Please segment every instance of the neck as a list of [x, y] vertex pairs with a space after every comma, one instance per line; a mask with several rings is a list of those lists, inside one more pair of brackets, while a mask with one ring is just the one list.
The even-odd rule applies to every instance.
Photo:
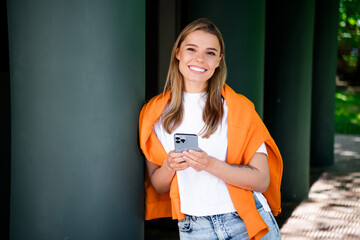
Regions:
[[184, 92], [189, 93], [202, 93], [206, 91], [206, 89], [207, 85], [203, 84], [194, 84], [188, 83], [186, 84], [185, 84], [184, 88]]

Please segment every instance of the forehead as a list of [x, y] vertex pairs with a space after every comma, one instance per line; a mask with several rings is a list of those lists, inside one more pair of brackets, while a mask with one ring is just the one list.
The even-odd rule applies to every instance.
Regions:
[[219, 50], [220, 50], [220, 43], [216, 35], [200, 30], [195, 30], [197, 31], [192, 32], [188, 35], [186, 37], [181, 44], [181, 47], [185, 46], [188, 44], [192, 44], [197, 46], [201, 48], [215, 48]]

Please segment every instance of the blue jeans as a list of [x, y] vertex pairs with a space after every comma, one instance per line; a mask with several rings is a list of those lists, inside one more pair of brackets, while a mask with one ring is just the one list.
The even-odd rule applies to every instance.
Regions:
[[[243, 221], [235, 211], [231, 213], [216, 215], [199, 217], [195, 216], [185, 215], [185, 219], [178, 222], [179, 231], [181, 240], [218, 240], [216, 239], [225, 240], [230, 239], [239, 240], [243, 240], [248, 239], [247, 231], [245, 225]], [[265, 240], [274, 240], [281, 239], [280, 232], [279, 228], [275, 219], [271, 212], [266, 212], [263, 208], [261, 204], [255, 195], [254, 195], [256, 206], [261, 216], [269, 228], [269, 232], [265, 236], [260, 239]]]

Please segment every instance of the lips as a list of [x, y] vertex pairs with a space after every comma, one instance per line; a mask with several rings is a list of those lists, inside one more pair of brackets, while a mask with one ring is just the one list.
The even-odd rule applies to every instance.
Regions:
[[205, 69], [200, 67], [192, 66], [188, 66], [190, 70], [200, 73], [202, 73], [208, 70]]

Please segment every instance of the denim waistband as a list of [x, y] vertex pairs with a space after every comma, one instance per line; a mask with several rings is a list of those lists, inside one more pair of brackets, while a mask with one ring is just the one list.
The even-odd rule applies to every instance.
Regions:
[[257, 197], [255, 193], [253, 193], [253, 194], [255, 201], [256, 208], [259, 209], [263, 207], [261, 203]]
[[[255, 193], [253, 193], [254, 198], [256, 207], [258, 210], [263, 207], [261, 203], [257, 197]], [[238, 215], [236, 211], [235, 212], [231, 212], [222, 214], [217, 214], [218, 216], [223, 215], [231, 214], [232, 215]], [[200, 216], [195, 216], [186, 214], [187, 217], [188, 215], [188, 217], [193, 219], [191, 220], [195, 220]], [[212, 217], [210, 216], [201, 216], [204, 217]], [[214, 214], [213, 216], [215, 216]]]

